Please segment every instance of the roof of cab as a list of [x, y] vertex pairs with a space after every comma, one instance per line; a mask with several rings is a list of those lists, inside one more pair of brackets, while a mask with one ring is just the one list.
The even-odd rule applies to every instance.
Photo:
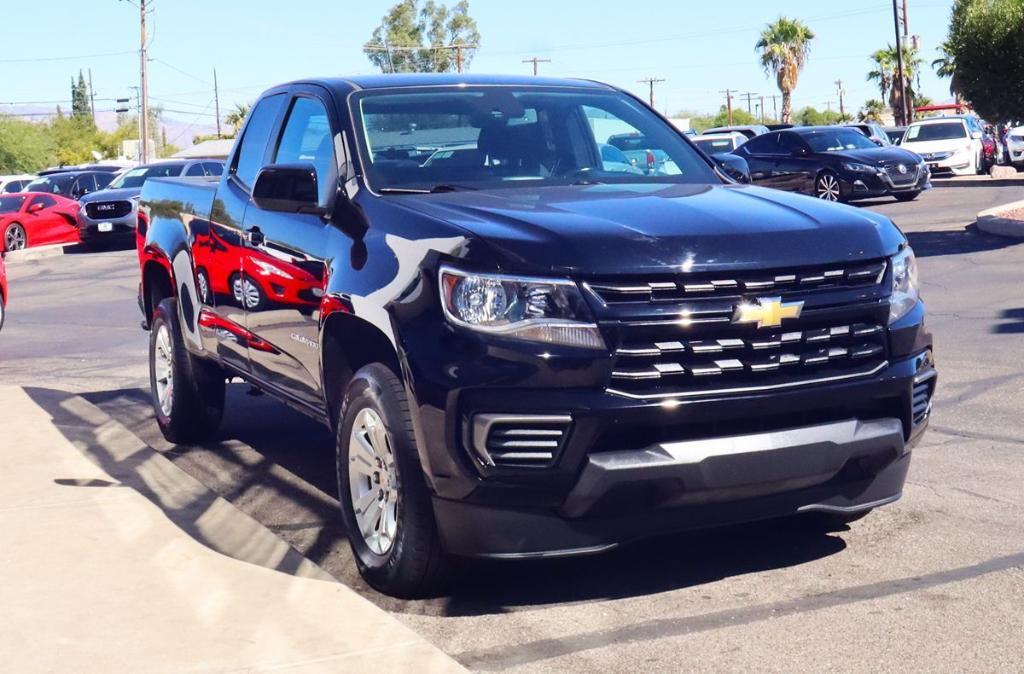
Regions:
[[606, 90], [614, 90], [611, 86], [591, 80], [511, 75], [485, 75], [461, 73], [395, 73], [345, 77], [308, 78], [288, 84], [313, 83], [339, 91], [381, 89], [406, 87], [447, 86], [467, 85], [472, 86], [490, 85], [517, 86], [567, 87]]

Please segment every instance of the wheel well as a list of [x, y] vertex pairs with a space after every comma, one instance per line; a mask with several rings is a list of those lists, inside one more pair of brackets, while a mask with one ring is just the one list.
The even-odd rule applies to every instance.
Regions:
[[362, 319], [348, 314], [337, 314], [329, 318], [324, 328], [321, 347], [323, 384], [331, 423], [335, 423], [342, 397], [353, 374], [366, 365], [378, 362], [390, 367], [396, 375], [401, 377], [401, 370], [397, 353], [388, 337], [379, 329]]
[[174, 296], [174, 287], [169, 273], [166, 268], [157, 262], [151, 260], [144, 265], [143, 272], [143, 299], [147, 324], [151, 319], [155, 308], [163, 299]]

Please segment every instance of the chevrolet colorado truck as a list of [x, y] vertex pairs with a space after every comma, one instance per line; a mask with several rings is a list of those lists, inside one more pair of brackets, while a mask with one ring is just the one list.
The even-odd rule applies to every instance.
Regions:
[[[667, 121], [626, 91], [590, 81], [460, 75], [389, 75], [297, 81], [267, 90], [252, 108], [219, 179], [166, 178], [145, 182], [139, 214], [140, 303], [149, 332], [152, 399], [161, 431], [173, 443], [196, 443], [215, 435], [224, 409], [226, 379], [240, 378], [334, 429], [340, 509], [360, 572], [378, 589], [403, 597], [435, 592], [454, 558], [530, 558], [593, 553], [654, 534], [795, 515], [812, 520], [849, 521], [900, 498], [913, 447], [928, 424], [936, 375], [913, 252], [898, 227], [882, 215], [804, 196], [736, 183]], [[664, 157], [665, 171], [641, 175], [619, 162], [603, 163], [600, 147], [621, 134], [638, 134]]]

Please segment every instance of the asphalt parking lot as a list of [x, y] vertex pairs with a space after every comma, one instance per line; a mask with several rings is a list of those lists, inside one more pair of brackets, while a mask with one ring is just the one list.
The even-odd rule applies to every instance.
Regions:
[[971, 225], [978, 210], [1024, 198], [1024, 180], [983, 180], [941, 181], [912, 204], [881, 200], [862, 205], [890, 216], [907, 234], [918, 255], [941, 376], [930, 430], [915, 454], [903, 500], [841, 531], [821, 534], [784, 521], [652, 540], [597, 557], [526, 563], [476, 563], [463, 569], [448, 597], [409, 603], [382, 597], [363, 585], [354, 567], [337, 511], [332, 443], [327, 430], [264, 396], [250, 396], [246, 386], [233, 384], [219, 443], [196, 447], [171, 447], [163, 441], [151, 416], [148, 399], [147, 334], [140, 330], [135, 297], [138, 272], [134, 250], [68, 255], [8, 264], [12, 298], [0, 343], [0, 383], [20, 385], [41, 401], [47, 388], [81, 395], [193, 476], [263, 524], [324, 570], [387, 610], [470, 669], [575, 670], [947, 670], [1018, 671], [1024, 668], [1024, 349], [1024, 243], [982, 234]]

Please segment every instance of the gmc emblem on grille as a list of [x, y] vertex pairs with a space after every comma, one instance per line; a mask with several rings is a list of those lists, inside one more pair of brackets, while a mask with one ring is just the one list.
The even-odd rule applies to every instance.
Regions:
[[96, 210], [101, 211], [111, 211], [115, 209], [115, 204], [100, 204], [96, 206]]

